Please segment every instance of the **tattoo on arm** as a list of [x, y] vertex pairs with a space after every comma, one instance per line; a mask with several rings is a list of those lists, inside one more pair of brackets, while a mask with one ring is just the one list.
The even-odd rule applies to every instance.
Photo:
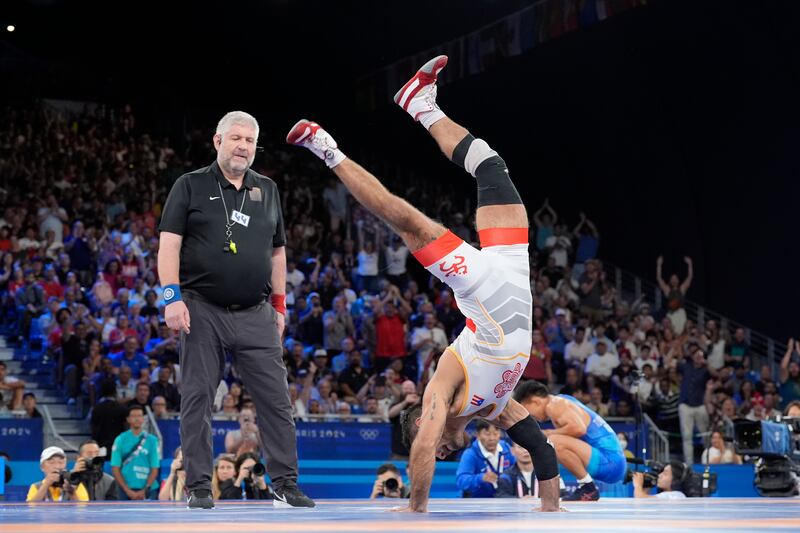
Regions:
[[436, 393], [433, 393], [432, 405], [431, 409], [430, 420], [434, 420], [434, 419], [435, 410], [437, 397]]

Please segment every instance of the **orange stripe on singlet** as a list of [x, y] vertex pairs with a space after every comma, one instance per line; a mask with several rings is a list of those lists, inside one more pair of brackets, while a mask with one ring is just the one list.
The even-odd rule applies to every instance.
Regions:
[[448, 230], [446, 233], [417, 251], [413, 252], [414, 257], [426, 268], [427, 268], [446, 256], [463, 243], [463, 240]]
[[481, 247], [487, 247], [501, 245], [528, 244], [528, 228], [488, 228], [479, 231], [479, 238]]

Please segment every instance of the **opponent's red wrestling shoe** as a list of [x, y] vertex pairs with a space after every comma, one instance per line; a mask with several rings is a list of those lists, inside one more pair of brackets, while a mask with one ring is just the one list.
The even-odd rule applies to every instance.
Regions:
[[288, 134], [286, 139], [287, 143], [307, 148], [326, 163], [329, 168], [333, 168], [342, 162], [346, 157], [338, 148], [337, 144], [330, 134], [314, 122], [303, 119], [295, 124]]
[[417, 72], [394, 96], [394, 101], [413, 117], [415, 121], [420, 121], [427, 129], [435, 122], [445, 116], [436, 103], [437, 90], [436, 83], [438, 75], [448, 62], [448, 56], [440, 55], [425, 63]]

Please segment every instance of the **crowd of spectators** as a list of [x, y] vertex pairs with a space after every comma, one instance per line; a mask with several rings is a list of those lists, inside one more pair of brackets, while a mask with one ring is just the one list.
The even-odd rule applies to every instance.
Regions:
[[[110, 443], [125, 428], [121, 409], [148, 405], [159, 418], [179, 412], [181, 376], [176, 333], [165, 326], [156, 264], [159, 215], [169, 187], [179, 174], [210, 164], [215, 158], [210, 132], [193, 131], [180, 141], [153, 138], [140, 126], [132, 109], [95, 106], [76, 113], [40, 104], [27, 109], [4, 109], [0, 138], [0, 289], [5, 327], [26, 351], [53, 362], [55, 380], [68, 402], [90, 409], [98, 443]], [[262, 139], [265, 149], [253, 168], [278, 182], [287, 234], [287, 307], [285, 359], [294, 414], [300, 420], [387, 421], [397, 426], [400, 410], [418, 402], [443, 350], [466, 324], [449, 289], [409, 260], [409, 250], [392, 231], [354, 202], [345, 189], [318, 164]], [[686, 257], [687, 277], [662, 280], [662, 258], [658, 260], [657, 277], [667, 308], [654, 310], [646, 301], [628, 301], [607, 278], [598, 256], [600, 232], [583, 212], [570, 228], [547, 199], [539, 210], [531, 210], [531, 286], [533, 293], [533, 348], [522, 379], [536, 379], [579, 399], [604, 416], [632, 416], [639, 405], [664, 429], [681, 439], [686, 459], [694, 458], [693, 431], [717, 430], [728, 437], [733, 417], [763, 419], [800, 397], [800, 368], [793, 340], [777, 376], [751, 352], [745, 329], [728, 332], [712, 319], [697, 325], [682, 308], [692, 280], [692, 260]], [[465, 188], [422, 179], [400, 179], [390, 186], [417, 206], [441, 220], [467, 242], [477, 241]], [[255, 410], [233, 367], [228, 364], [214, 404], [220, 417], [241, 420], [244, 442], [251, 440], [241, 419]], [[25, 383], [8, 375], [0, 362], [1, 409], [22, 410]], [[398, 436], [392, 453], [406, 455]]]

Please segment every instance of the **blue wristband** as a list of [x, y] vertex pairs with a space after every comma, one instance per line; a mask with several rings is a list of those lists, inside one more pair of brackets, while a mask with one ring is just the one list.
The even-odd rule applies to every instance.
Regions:
[[171, 284], [164, 287], [163, 293], [164, 303], [167, 305], [177, 301], [181, 301], [181, 297], [180, 286], [177, 284]]

